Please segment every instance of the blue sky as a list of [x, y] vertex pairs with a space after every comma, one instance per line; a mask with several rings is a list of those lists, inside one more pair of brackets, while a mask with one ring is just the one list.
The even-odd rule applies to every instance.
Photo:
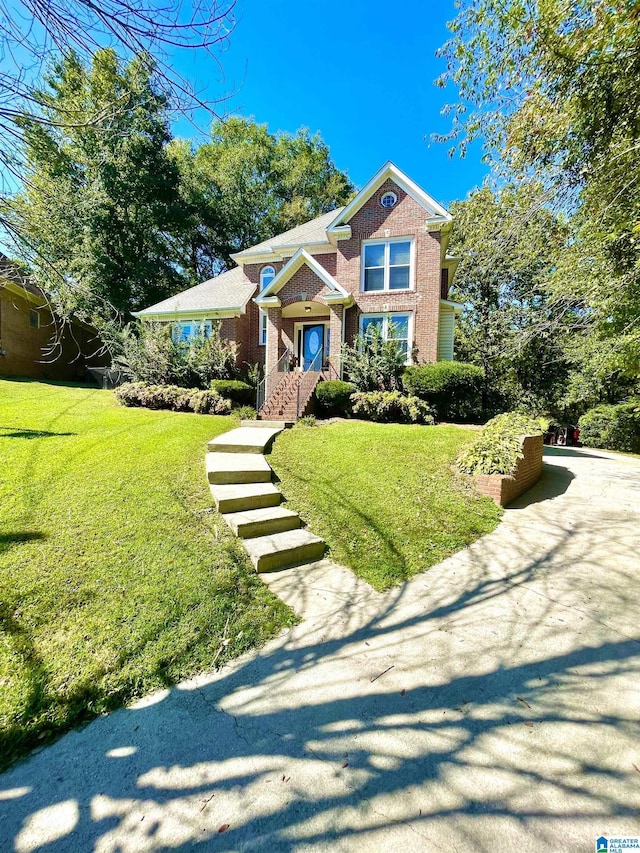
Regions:
[[[479, 146], [472, 146], [464, 160], [448, 158], [446, 144], [428, 143], [429, 134], [448, 130], [448, 120], [439, 114], [444, 103], [455, 100], [455, 90], [443, 91], [432, 84], [445, 66], [434, 54], [447, 38], [446, 22], [456, 14], [451, 0], [439, 4], [415, 0], [398, 0], [394, 3], [377, 0], [355, 0], [342, 4], [300, 0], [238, 0], [235, 13], [238, 22], [220, 59], [224, 73], [224, 81], [216, 65], [197, 54], [181, 57], [176, 69], [215, 98], [222, 92], [235, 92], [225, 104], [227, 112], [251, 116], [274, 131], [295, 131], [300, 125], [321, 133], [337, 166], [348, 172], [355, 185], [362, 185], [389, 158], [442, 204], [462, 198], [482, 181], [488, 170], [481, 162]], [[193, 136], [193, 129], [183, 120], [173, 128], [178, 135]]]

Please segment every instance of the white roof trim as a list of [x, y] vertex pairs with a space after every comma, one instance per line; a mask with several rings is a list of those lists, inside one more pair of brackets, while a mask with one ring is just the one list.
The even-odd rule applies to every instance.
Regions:
[[445, 222], [451, 221], [453, 217], [450, 213], [430, 196], [405, 174], [398, 169], [391, 161], [387, 161], [337, 217], [331, 222], [327, 229], [329, 235], [341, 229], [352, 217], [371, 197], [383, 184], [387, 179], [391, 179], [411, 197], [434, 217], [442, 218]]
[[301, 267], [306, 264], [336, 296], [348, 299], [350, 295], [318, 261], [302, 247], [291, 258], [269, 284], [254, 300], [259, 305], [264, 302], [268, 302], [268, 298], [276, 295]]
[[440, 305], [452, 308], [455, 313], [460, 313], [464, 310], [464, 305], [450, 300], [440, 299]]
[[140, 319], [157, 320], [167, 320], [212, 319], [235, 317], [240, 316], [243, 312], [243, 308], [234, 308], [210, 309], [173, 309], [161, 312], [144, 310], [137, 312], [131, 312], [133, 316]]

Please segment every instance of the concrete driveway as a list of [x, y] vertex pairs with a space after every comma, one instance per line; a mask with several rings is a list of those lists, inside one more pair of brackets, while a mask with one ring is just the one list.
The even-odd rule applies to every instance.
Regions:
[[511, 510], [495, 533], [396, 590], [382, 596], [328, 561], [267, 578], [271, 586], [305, 616], [304, 622], [260, 651], [212, 675], [179, 685], [73, 732], [0, 777], [0, 850], [5, 851], [136, 851], [168, 850], [257, 851], [593, 851], [598, 835], [640, 835], [640, 460], [599, 452], [558, 448], [547, 453], [544, 480]]

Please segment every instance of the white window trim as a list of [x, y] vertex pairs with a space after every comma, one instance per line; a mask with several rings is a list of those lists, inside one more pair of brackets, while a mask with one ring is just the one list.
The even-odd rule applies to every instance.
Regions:
[[407, 344], [407, 356], [405, 364], [411, 364], [411, 356], [413, 347], [414, 335], [414, 312], [402, 310], [396, 310], [385, 312], [361, 312], [359, 319], [359, 335], [363, 338], [363, 319], [380, 318], [383, 320], [383, 339], [387, 341], [387, 335], [389, 319], [392, 315], [403, 315], [408, 317]]
[[[383, 293], [407, 293], [415, 290], [415, 238], [408, 236], [402, 237], [382, 238], [363, 240], [361, 244], [361, 270], [360, 293], [367, 295], [373, 295]], [[409, 287], [402, 289], [389, 289], [389, 257], [390, 251], [388, 247], [391, 243], [410, 242]], [[378, 245], [382, 244], [386, 246], [385, 251], [384, 274], [384, 286], [382, 290], [365, 290], [365, 265], [364, 258], [366, 245]]]
[[[276, 274], [275, 268], [270, 263], [260, 269], [259, 289], [260, 294], [271, 282], [275, 278]], [[266, 346], [267, 340], [267, 333], [268, 323], [266, 310], [259, 308], [258, 346]], [[269, 280], [265, 285], [263, 280], [268, 270]]]

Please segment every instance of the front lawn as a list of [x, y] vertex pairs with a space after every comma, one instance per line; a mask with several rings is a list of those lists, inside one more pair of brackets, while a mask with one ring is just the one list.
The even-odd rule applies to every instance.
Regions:
[[270, 459], [291, 508], [298, 511], [314, 533], [324, 537], [335, 560], [347, 566], [380, 591], [426, 569], [494, 529], [502, 513], [489, 499], [476, 496], [451, 469], [460, 449], [475, 436], [470, 430], [453, 426], [408, 426], [346, 421], [315, 427], [297, 427], [277, 437]]
[[295, 618], [264, 586], [253, 572], [243, 549], [211, 507], [211, 497], [204, 478], [205, 441], [237, 425], [231, 418], [120, 408], [111, 392], [35, 382], [0, 381], [0, 768], [76, 722], [115, 707], [132, 698], [218, 664], [264, 642]]

